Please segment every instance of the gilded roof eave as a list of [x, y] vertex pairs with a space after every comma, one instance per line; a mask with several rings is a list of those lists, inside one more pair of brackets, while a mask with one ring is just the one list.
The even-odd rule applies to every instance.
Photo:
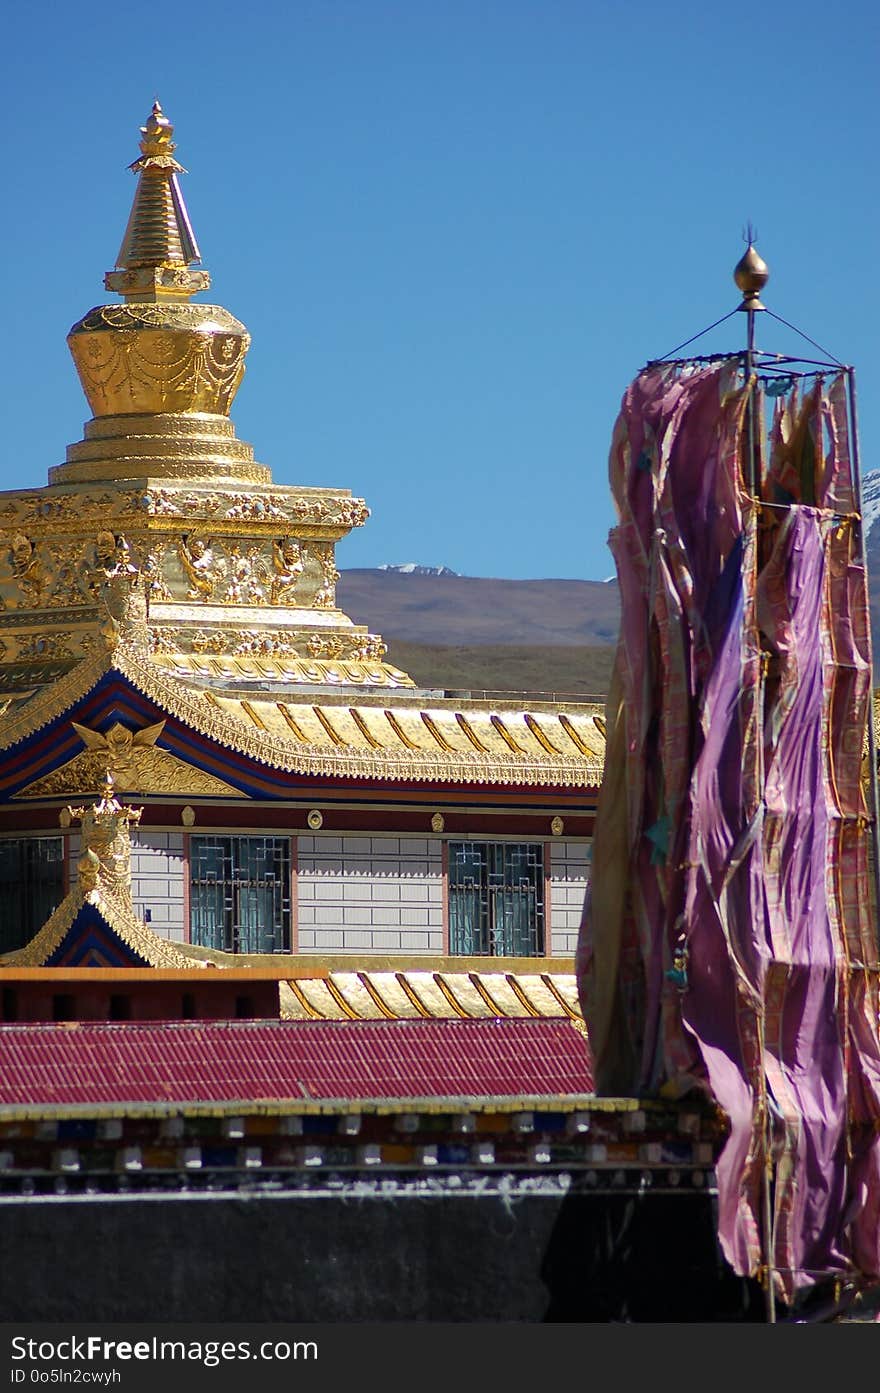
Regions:
[[33, 938], [23, 947], [0, 957], [0, 968], [43, 966], [62, 943], [86, 903], [93, 906], [110, 929], [119, 939], [151, 967], [180, 969], [192, 966], [192, 961], [179, 952], [171, 942], [161, 937], [139, 920], [133, 911], [115, 897], [96, 890], [85, 892], [76, 885], [68, 894]]
[[[261, 701], [268, 710], [278, 705], [278, 693], [226, 694], [227, 710], [212, 685], [194, 686], [158, 671], [148, 656], [120, 642], [109, 651], [88, 657], [55, 683], [7, 707], [0, 734], [0, 750], [8, 750], [64, 715], [108, 673], [114, 670], [161, 709], [213, 743], [277, 771], [308, 777], [339, 777], [390, 782], [453, 782], [474, 785], [510, 785], [597, 788], [601, 780], [604, 757], [597, 753], [564, 754], [548, 752], [537, 755], [498, 750], [422, 749], [342, 745], [333, 747], [305, 744], [292, 736], [259, 727]], [[461, 711], [455, 702], [432, 695], [426, 705], [446, 713]], [[396, 708], [390, 696], [385, 708], [411, 720], [412, 706]], [[362, 695], [353, 691], [349, 699], [355, 707]], [[318, 707], [323, 703], [321, 695], [311, 698]]]

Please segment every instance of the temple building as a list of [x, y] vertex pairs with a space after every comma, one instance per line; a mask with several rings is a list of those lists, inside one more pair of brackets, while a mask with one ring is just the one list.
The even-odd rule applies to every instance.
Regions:
[[[604, 751], [601, 706], [512, 698], [495, 702], [421, 689], [392, 662], [381, 636], [354, 622], [336, 606], [336, 545], [369, 517], [366, 503], [345, 489], [280, 485], [236, 433], [229, 414], [250, 342], [246, 328], [223, 307], [194, 299], [210, 285], [181, 193], [172, 126], [157, 102], [142, 129], [134, 200], [115, 266], [103, 284], [122, 299], [92, 308], [69, 330], [68, 343], [92, 416], [47, 483], [0, 494], [0, 960], [6, 966], [157, 965], [210, 960], [257, 963], [293, 955], [405, 961], [536, 958], [569, 968], [589, 869], [590, 834]], [[71, 908], [87, 847], [81, 823], [98, 797], [139, 807], [130, 827], [131, 933], [85, 930]]]

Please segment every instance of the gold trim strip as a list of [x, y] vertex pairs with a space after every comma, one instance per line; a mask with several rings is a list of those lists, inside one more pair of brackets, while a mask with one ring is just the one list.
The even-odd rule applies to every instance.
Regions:
[[323, 981], [326, 988], [343, 1013], [346, 1018], [353, 1020], [363, 1019], [356, 1010], [352, 1008], [330, 975]]
[[593, 753], [585, 744], [572, 723], [564, 713], [559, 713], [558, 719], [564, 731], [581, 754], [589, 757]]
[[426, 1004], [414, 988], [408, 981], [404, 972], [400, 971], [394, 974], [397, 981], [413, 1005], [418, 1011], [421, 1017], [427, 1019], [433, 1018], [432, 1012], [427, 1008]]
[[445, 738], [429, 714], [425, 712], [420, 712], [421, 719], [429, 733], [440, 747], [440, 748], [449, 753], [455, 753], [454, 749]]
[[406, 734], [393, 712], [386, 710], [384, 713], [395, 734], [408, 750], [415, 752], [419, 749]]
[[505, 977], [506, 981], [524, 1008], [528, 1016], [535, 1018], [541, 1018], [541, 1014], [533, 1005], [529, 1000], [520, 986], [514, 974], [506, 972]]
[[349, 748], [349, 742], [344, 739], [335, 728], [321, 708], [313, 705], [312, 709], [320, 724], [326, 732], [333, 744], [339, 747]]
[[465, 735], [476, 751], [482, 754], [489, 754], [490, 752], [485, 745], [481, 742], [465, 717], [462, 713], [456, 713], [456, 720]]
[[434, 972], [431, 977], [458, 1017], [465, 1019], [473, 1019], [472, 1015], [464, 1006], [448, 983], [444, 979], [440, 973]]
[[290, 712], [286, 704], [282, 702], [276, 702], [276, 708], [284, 719], [288, 727], [299, 742], [307, 746], [311, 743], [303, 733]]
[[359, 730], [367, 741], [371, 748], [376, 749], [386, 748], [372, 733], [367, 726], [365, 721], [357, 709], [352, 707], [348, 711]]
[[299, 985], [297, 979], [284, 979], [287, 987], [306, 1012], [309, 1019], [321, 1020], [326, 1019], [313, 1005], [304, 994]]
[[357, 975], [368, 994], [385, 1019], [399, 1020], [398, 1015], [387, 1004], [372, 980], [370, 974], [366, 972], [358, 972]]
[[579, 1013], [575, 1013], [556, 986], [551, 974], [541, 973], [541, 978], [554, 997], [559, 1003], [565, 1014], [571, 1021], [576, 1022], [583, 1019]]
[[249, 701], [241, 699], [240, 704], [242, 709], [257, 728], [265, 731], [267, 728], [262, 718]]
[[489, 1007], [494, 1015], [507, 1019], [511, 1019], [510, 1015], [492, 995], [488, 988], [482, 980], [479, 973], [472, 972], [467, 975], [471, 983]]
[[490, 722], [500, 735], [507, 745], [510, 750], [515, 754], [522, 755], [525, 753], [508, 730], [501, 719], [497, 714], [490, 715]]
[[524, 718], [525, 722], [532, 733], [545, 750], [550, 754], [559, 756], [561, 752], [549, 739], [533, 717], [529, 713], [525, 713]]

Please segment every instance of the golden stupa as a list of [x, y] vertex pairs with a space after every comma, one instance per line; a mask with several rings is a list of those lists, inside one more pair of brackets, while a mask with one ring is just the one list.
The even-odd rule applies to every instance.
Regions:
[[157, 102], [141, 131], [140, 156], [131, 166], [139, 180], [115, 269], [105, 275], [105, 287], [124, 302], [95, 306], [69, 330], [68, 343], [92, 414], [82, 440], [68, 447], [65, 463], [50, 469], [48, 487], [0, 494], [0, 691], [16, 698], [54, 681], [92, 652], [123, 644], [171, 675], [201, 670], [207, 655], [250, 673], [257, 658], [261, 680], [271, 682], [282, 659], [285, 684], [413, 688], [412, 678], [384, 662], [382, 638], [355, 624], [336, 607], [335, 543], [368, 518], [367, 506], [347, 490], [275, 485], [268, 467], [255, 462], [252, 447], [237, 439], [229, 414], [250, 341], [246, 328], [221, 306], [190, 302], [210, 285], [180, 191], [172, 125]]

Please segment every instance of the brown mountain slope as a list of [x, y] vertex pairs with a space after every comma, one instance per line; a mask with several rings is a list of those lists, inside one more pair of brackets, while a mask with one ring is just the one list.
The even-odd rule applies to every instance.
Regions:
[[519, 580], [410, 574], [374, 569], [343, 570], [337, 585], [337, 603], [354, 621], [382, 634], [385, 640], [443, 646], [514, 645], [518, 647], [603, 646], [616, 643], [619, 619], [618, 584], [570, 580]]

